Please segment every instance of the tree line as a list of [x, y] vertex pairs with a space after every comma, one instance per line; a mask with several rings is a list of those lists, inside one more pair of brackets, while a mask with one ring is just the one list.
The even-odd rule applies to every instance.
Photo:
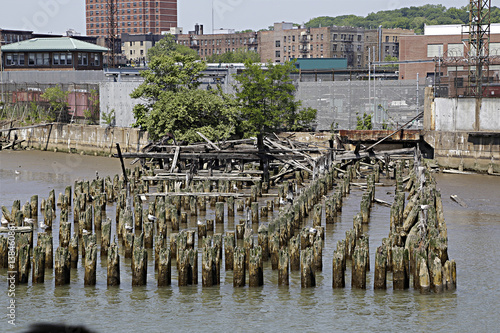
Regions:
[[[464, 6], [459, 8], [453, 7], [447, 8], [442, 5], [429, 5], [405, 7], [399, 9], [379, 11], [375, 13], [371, 13], [365, 17], [353, 15], [344, 15], [332, 17], [328, 16], [317, 17], [312, 19], [305, 24], [306, 27], [346, 26], [361, 27], [368, 29], [375, 29], [381, 25], [384, 28], [392, 28], [413, 29], [418, 34], [422, 34], [424, 29], [424, 25], [463, 24], [469, 24], [469, 19], [468, 6]], [[491, 18], [491, 23], [500, 23], [500, 8], [492, 5], [490, 14]]]

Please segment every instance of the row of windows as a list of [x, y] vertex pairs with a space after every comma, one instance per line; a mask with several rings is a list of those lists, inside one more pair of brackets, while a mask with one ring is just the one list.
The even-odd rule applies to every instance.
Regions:
[[[224, 43], [224, 41], [227, 45], [234, 44], [248, 44], [253, 43], [255, 42], [255, 38], [236, 38], [229, 39], [229, 38], [224, 40], [220, 39], [214, 40], [199, 40], [195, 41], [194, 45], [207, 46], [212, 45], [212, 46], [216, 45], [220, 45]], [[176, 43], [184, 45], [189, 45], [189, 41], [187, 40], [181, 40]]]
[[[99, 7], [99, 4], [96, 4], [95, 6], [96, 10], [97, 9], [101, 8], [102, 9], [106, 7], [108, 5], [103, 3]], [[130, 2], [125, 5], [125, 3], [122, 3], [121, 6], [123, 8], [125, 8], [125, 6], [129, 8], [131, 7], [131, 3]], [[134, 7], [138, 7], [137, 2], [133, 2], [132, 5]], [[94, 8], [94, 5], [89, 5], [89, 8], [92, 9]], [[158, 1], [154, 4], [157, 6], [159, 5]], [[96, 0], [96, 3], [98, 3], [98, 1]], [[120, 6], [118, 3], [118, 7], [120, 7]], [[92, 0], [89, 2], [92, 3]]]
[[[127, 28], [117, 29], [117, 32], [120, 33], [127, 33], [136, 32], [134, 33], [141, 32], [139, 33], [146, 32], [151, 32], [155, 30], [154, 28], [144, 28], [144, 30], [141, 26], [141, 28]], [[107, 29], [97, 29], [95, 30], [90, 30], [90, 35], [108, 34], [106, 33], [108, 33]], [[156, 28], [156, 32], [159, 33], [160, 28]]]
[[[73, 57], [72, 53], [53, 53], [51, 60], [50, 53], [28, 53], [28, 66], [51, 66], [49, 65], [62, 66], [73, 65]], [[100, 54], [96, 53], [92, 53], [78, 52], [78, 65], [83, 66], [88, 66], [90, 58], [90, 62], [91, 66], [100, 66]], [[5, 66], [26, 66], [25, 53], [9, 53], [5, 55]]]
[[[103, 15], [108, 15], [108, 10], [104, 11], [105, 10], [101, 11], [96, 10], [95, 13], [96, 16]], [[132, 12], [132, 10], [130, 9], [124, 10], [126, 9], [122, 9], [121, 12], [122, 15], [126, 13], [131, 14]], [[135, 14], [140, 13], [142, 13], [142, 8], [137, 9], [133, 9], [133, 13]], [[94, 15], [94, 11], [89, 11], [89, 15], [92, 16]], [[146, 8], [144, 10], [145, 13], [148, 13], [150, 9]], [[156, 11], [158, 12], [159, 10], [157, 7]], [[120, 14], [120, 12], [118, 9], [118, 14]]]

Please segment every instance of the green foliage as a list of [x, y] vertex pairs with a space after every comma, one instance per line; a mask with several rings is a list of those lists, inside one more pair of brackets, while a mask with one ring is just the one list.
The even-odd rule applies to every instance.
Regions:
[[196, 51], [184, 45], [181, 45], [176, 43], [174, 35], [166, 34], [164, 38], [159, 41], [152, 47], [148, 50], [147, 55], [149, 61], [151, 61], [153, 57], [161, 56], [164, 55], [168, 56], [175, 52], [185, 55], [189, 55], [199, 59], [199, 57]]
[[89, 109], [84, 110], [84, 116], [88, 123], [88, 124], [92, 125], [97, 124], [99, 117], [100, 106], [99, 105], [99, 93], [96, 89], [92, 89], [90, 92], [89, 99]]
[[373, 129], [372, 120], [372, 114], [368, 115], [365, 113], [364, 112], [363, 117], [357, 116], [356, 115], [357, 121], [356, 130], [369, 130]]
[[115, 111], [113, 108], [111, 111], [107, 113], [105, 112], [102, 113], [102, 119], [106, 125], [111, 126], [113, 126], [115, 122]]
[[253, 62], [260, 62], [260, 54], [254, 51], [248, 51], [244, 48], [240, 48], [235, 51], [228, 52], [221, 54], [214, 54], [206, 58], [206, 61], [210, 63], [244, 63], [247, 59]]
[[236, 96], [241, 106], [241, 121], [239, 124], [239, 131], [243, 136], [248, 137], [267, 132], [282, 130], [293, 130], [291, 131], [303, 130], [310, 127], [316, 116], [316, 110], [311, 108], [300, 109], [301, 105], [301, 101], [295, 101], [294, 95], [295, 87], [289, 75], [296, 71], [295, 62], [288, 62], [284, 64], [279, 64], [267, 63], [267, 70], [263, 70], [260, 65], [247, 60], [245, 63], [245, 70], [240, 74], [235, 75], [235, 79], [241, 85], [235, 86], [236, 92]]
[[58, 86], [54, 86], [56, 87], [51, 87], [46, 89], [44, 93], [40, 97], [45, 100], [49, 103], [50, 107], [50, 112], [48, 116], [48, 121], [54, 121], [59, 118], [60, 115], [68, 110], [68, 106], [67, 97], [70, 91], [64, 91]]
[[173, 52], [170, 56], [166, 55], [154, 56], [150, 63], [150, 69], [141, 73], [145, 80], [131, 95], [132, 98], [141, 98], [145, 103], [135, 106], [133, 112], [136, 119], [135, 125], [147, 130], [150, 136], [154, 141], [170, 133], [174, 135], [177, 140], [184, 140], [190, 142], [200, 141], [200, 137], [196, 134], [197, 130], [212, 140], [225, 139], [235, 132], [237, 108], [235, 101], [214, 88], [210, 90], [198, 89], [200, 84], [198, 79], [202, 76], [201, 72], [206, 68], [205, 63], [196, 61], [194, 57]]
[[[323, 16], [315, 18], [306, 23], [306, 27], [333, 26], [332, 25], [361, 27], [375, 29], [380, 25], [384, 28], [395, 28], [414, 29], [417, 34], [423, 34], [424, 24], [467, 24], [469, 19], [468, 6], [464, 6], [460, 8], [451, 7], [447, 9], [444, 5], [429, 5], [405, 7], [393, 10], [385, 10], [370, 14], [365, 17], [352, 15], [345, 15], [334, 17]], [[492, 23], [500, 23], [500, 8], [493, 6], [490, 13]]]

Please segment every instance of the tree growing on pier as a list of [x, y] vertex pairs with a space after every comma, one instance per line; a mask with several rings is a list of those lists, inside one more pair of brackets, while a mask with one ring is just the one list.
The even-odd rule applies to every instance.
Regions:
[[207, 66], [202, 62], [197, 62], [193, 56], [173, 52], [169, 54], [162, 54], [152, 57], [148, 69], [140, 73], [144, 78], [144, 82], [132, 92], [131, 97], [141, 99], [142, 103], [135, 106], [133, 111], [136, 121], [135, 125], [147, 130], [153, 141], [169, 134], [173, 134], [176, 139], [191, 142], [199, 141], [200, 137], [196, 134], [197, 130], [212, 140], [225, 139], [235, 132], [237, 107], [233, 99], [224, 94], [218, 89], [200, 89], [202, 72]]
[[265, 69], [259, 64], [246, 60], [244, 69], [241, 74], [237, 74], [235, 78], [239, 85], [235, 86], [237, 99], [240, 104], [240, 116], [239, 129], [244, 136], [252, 136], [267, 132], [287, 130], [295, 131], [309, 129], [316, 116], [316, 110], [311, 108], [301, 108], [301, 102], [296, 100], [294, 95], [296, 88], [290, 75], [296, 71], [295, 62], [287, 62], [283, 64], [268, 63]]

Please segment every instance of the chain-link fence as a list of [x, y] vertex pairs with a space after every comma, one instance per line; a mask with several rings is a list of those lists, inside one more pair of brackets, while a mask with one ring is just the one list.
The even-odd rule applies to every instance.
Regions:
[[[391, 80], [357, 81], [337, 81], [299, 82], [296, 97], [304, 103], [302, 105], [318, 109], [316, 130], [356, 129], [358, 118], [362, 119], [364, 114], [371, 115], [373, 129], [394, 129], [410, 120], [423, 110], [424, 98], [424, 86], [418, 85], [417, 81], [410, 80], [400, 81]], [[422, 127], [421, 121], [416, 120], [408, 126], [415, 129]]]
[[97, 124], [99, 120], [99, 84], [51, 84], [29, 83], [0, 83], [0, 95], [1, 101], [0, 108], [0, 120], [7, 121], [16, 120], [22, 123], [35, 123], [43, 121], [72, 122], [81, 122]]

